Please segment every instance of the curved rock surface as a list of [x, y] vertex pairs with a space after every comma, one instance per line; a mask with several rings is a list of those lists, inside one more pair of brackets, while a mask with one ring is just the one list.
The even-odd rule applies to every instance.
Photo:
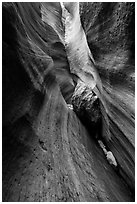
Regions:
[[[82, 201], [128, 201], [134, 201], [134, 135], [135, 106], [134, 101], [134, 13], [134, 3], [73, 3], [46, 2], [38, 3], [25, 3], [3, 3], [2, 8], [3, 19], [2, 24], [2, 43], [3, 89], [3, 178], [3, 201]], [[113, 168], [106, 159], [96, 139], [101, 139], [105, 144], [108, 152], [112, 152], [118, 164], [117, 168]], [[73, 108], [69, 108], [68, 104], [73, 104]]]

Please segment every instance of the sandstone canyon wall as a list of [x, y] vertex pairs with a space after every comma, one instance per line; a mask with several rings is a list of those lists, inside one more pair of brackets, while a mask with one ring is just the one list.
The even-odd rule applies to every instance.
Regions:
[[[39, 201], [87, 201], [91, 202], [96, 201], [134, 201], [135, 181], [135, 152], [135, 100], [135, 54], [135, 36], [135, 3], [118, 3], [114, 2], [108, 3], [71, 2], [65, 3], [54, 2], [16, 3], [2, 3], [2, 5], [2, 101], [2, 108], [3, 112], [2, 121], [3, 130], [2, 135], [2, 197], [3, 201], [18, 202]], [[107, 150], [112, 152], [117, 162], [117, 166], [110, 165], [97, 141], [102, 140]]]

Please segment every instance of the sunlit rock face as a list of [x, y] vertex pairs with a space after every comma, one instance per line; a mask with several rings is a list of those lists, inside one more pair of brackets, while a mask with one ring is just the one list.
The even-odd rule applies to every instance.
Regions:
[[[3, 3], [2, 10], [3, 19], [2, 24], [3, 33], [2, 37], [3, 85], [3, 201], [117, 201], [134, 201], [134, 102], [134, 3], [80, 3], [76, 2], [61, 3], [57, 2], [27, 3]], [[96, 140], [103, 140], [106, 147], [106, 157]], [[112, 158], [115, 164], [116, 168], [111, 167]]]
[[[94, 65], [94, 60], [92, 56], [92, 54], [88, 46], [86, 37], [85, 33], [81, 24], [79, 12], [79, 3], [73, 2], [71, 3], [65, 3], [62, 5], [65, 28], [65, 40], [66, 50], [68, 57], [70, 65], [70, 69], [72, 73], [76, 74], [80, 78], [79, 79], [77, 83], [75, 94], [74, 92], [75, 97], [72, 97], [74, 106], [76, 107], [75, 103], [77, 106], [77, 111], [75, 107], [76, 112], [80, 112], [79, 116], [83, 117], [83, 113], [81, 116], [82, 109], [83, 109], [80, 105], [81, 103], [77, 104], [77, 103], [78, 102], [74, 100], [77, 98], [81, 98], [81, 102], [83, 99], [83, 105], [86, 100], [85, 107], [86, 110], [89, 105], [87, 107], [87, 103], [91, 104], [94, 100], [90, 94], [88, 95], [87, 99], [84, 97], [82, 100], [81, 94], [84, 96], [86, 93], [85, 94], [85, 89], [89, 89], [88, 92], [93, 92], [93, 95], [97, 96], [100, 100], [100, 104], [96, 105], [92, 104], [93, 108], [90, 108], [89, 114], [87, 110], [85, 114], [86, 116], [86, 114], [90, 115], [91, 123], [92, 123], [94, 116], [100, 112], [102, 113], [102, 121], [103, 125], [102, 132], [102, 137], [106, 139], [107, 141], [109, 140], [111, 136], [109, 130], [109, 123], [107, 115], [107, 108], [105, 102], [103, 98], [103, 92], [101, 80], [96, 69]], [[91, 112], [93, 111], [91, 110], [97, 110], [95, 111]], [[83, 92], [82, 94], [82, 90], [83, 88]], [[97, 122], [96, 118], [95, 121]]]

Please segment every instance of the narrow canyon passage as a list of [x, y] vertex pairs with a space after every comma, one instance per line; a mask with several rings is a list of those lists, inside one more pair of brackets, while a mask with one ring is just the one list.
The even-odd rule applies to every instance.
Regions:
[[[3, 83], [3, 96], [2, 100], [3, 106], [2, 159], [2, 200], [8, 202], [60, 202], [65, 201], [86, 202], [134, 202], [135, 178], [135, 159], [134, 124], [135, 120], [134, 89], [134, 50], [130, 30], [133, 19], [134, 3], [104, 3], [74, 2], [61, 4], [57, 2], [27, 3], [21, 3], [3, 3], [2, 12], [3, 16], [3, 49], [2, 53]], [[117, 162], [117, 167], [110, 165], [98, 143], [101, 138], [108, 150], [112, 152]], [[116, 30], [117, 35], [109, 36], [110, 31]], [[125, 42], [119, 39], [126, 33]], [[122, 18], [127, 14], [127, 21]], [[119, 31], [117, 23], [121, 22]], [[101, 14], [103, 20], [99, 19]], [[105, 34], [108, 40], [104, 39]], [[112, 13], [107, 12], [112, 9]], [[128, 29], [125, 25], [130, 25]]]
[[47, 101], [46, 96], [34, 126], [35, 132], [30, 128], [29, 121], [25, 117], [21, 119], [18, 122], [7, 137], [17, 137], [19, 141], [10, 141], [6, 140], [3, 149], [3, 197], [4, 201], [16, 202], [41, 201], [120, 201], [132, 201], [132, 196], [129, 191], [128, 188], [123, 181], [116, 173], [106, 160], [101, 150], [97, 145], [94, 140], [89, 140], [90, 136], [73, 111], [67, 108], [67, 106], [59, 90], [59, 87], [53, 87]]

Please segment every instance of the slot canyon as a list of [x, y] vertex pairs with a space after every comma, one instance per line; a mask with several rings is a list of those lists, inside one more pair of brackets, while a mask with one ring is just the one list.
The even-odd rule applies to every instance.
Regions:
[[2, 9], [2, 202], [114, 202], [135, 202], [135, 197], [135, 3], [131, 2], [6, 2], [2, 2]]

